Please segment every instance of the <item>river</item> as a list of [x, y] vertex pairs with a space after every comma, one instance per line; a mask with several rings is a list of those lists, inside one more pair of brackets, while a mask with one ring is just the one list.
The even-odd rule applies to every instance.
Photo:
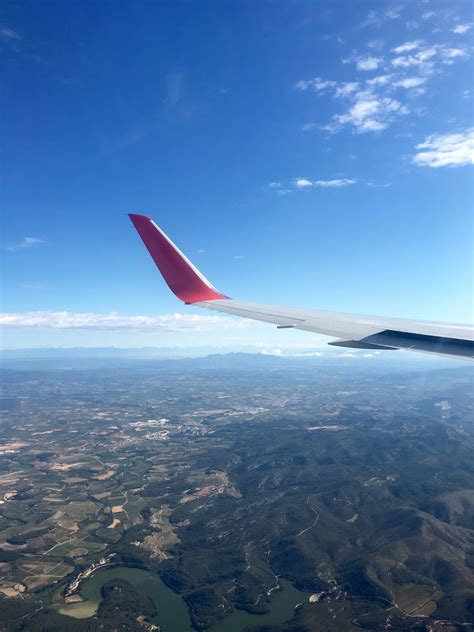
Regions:
[[[96, 612], [101, 600], [101, 590], [103, 585], [113, 579], [122, 579], [128, 581], [138, 592], [151, 598], [155, 604], [158, 613], [153, 622], [160, 625], [163, 632], [196, 632], [192, 627], [187, 606], [182, 597], [164, 584], [158, 575], [136, 568], [115, 567], [96, 572], [91, 578], [84, 581], [80, 590], [83, 602], [65, 605], [59, 609], [61, 613], [78, 618], [85, 618], [93, 616]], [[270, 598], [269, 613], [262, 615], [252, 614], [236, 609], [206, 631], [209, 632], [239, 632], [248, 625], [281, 624], [291, 619], [294, 615], [294, 609], [297, 604], [308, 600], [309, 594], [298, 590], [288, 581], [283, 579], [279, 581], [283, 590], [273, 592]]]

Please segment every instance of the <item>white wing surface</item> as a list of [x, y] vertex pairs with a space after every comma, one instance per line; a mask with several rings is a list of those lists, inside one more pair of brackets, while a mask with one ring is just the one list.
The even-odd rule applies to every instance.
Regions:
[[349, 314], [336, 312], [262, 304], [232, 299], [218, 292], [150, 218], [142, 215], [132, 214], [130, 218], [166, 282], [175, 295], [185, 303], [225, 313], [274, 324], [279, 328], [291, 328], [318, 333], [337, 338], [328, 344], [335, 346], [383, 350], [404, 349], [445, 355], [467, 360], [474, 359], [474, 329], [471, 325], [446, 323]]

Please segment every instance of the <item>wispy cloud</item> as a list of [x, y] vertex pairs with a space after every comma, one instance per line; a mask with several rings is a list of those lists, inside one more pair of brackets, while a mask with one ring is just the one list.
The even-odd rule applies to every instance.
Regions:
[[472, 23], [465, 23], [463, 24], [459, 24], [455, 26], [452, 30], [453, 33], [462, 35], [467, 33], [472, 27]]
[[474, 127], [459, 133], [434, 135], [428, 137], [421, 143], [416, 146], [417, 153], [413, 156], [412, 160], [416, 165], [437, 168], [445, 166], [461, 166], [469, 164], [474, 164]]
[[[291, 184], [294, 190], [303, 190], [315, 187], [332, 188], [343, 187], [358, 183], [356, 179], [348, 178], [321, 179], [295, 178]], [[293, 191], [290, 189], [283, 189], [289, 193]], [[276, 193], [280, 192], [280, 190], [276, 188]]]
[[375, 11], [377, 10], [371, 10], [361, 24], [361, 27], [376, 26], [380, 26], [385, 22], [389, 20], [395, 20], [401, 17], [401, 9], [398, 7], [394, 7]]
[[229, 317], [174, 313], [157, 316], [147, 316], [143, 315], [131, 316], [123, 315], [113, 312], [108, 314], [84, 313], [65, 311], [33, 311], [35, 312], [7, 313], [0, 314], [0, 325], [5, 328], [14, 329], [61, 329], [68, 330], [72, 329], [105, 331], [110, 330], [142, 330], [176, 332], [182, 332], [187, 330], [209, 332], [225, 330], [246, 328], [254, 326], [255, 322]]
[[0, 25], [0, 40], [2, 40], [5, 47], [9, 53], [17, 58], [30, 62], [34, 62], [38, 64], [45, 65], [49, 63], [44, 57], [38, 54], [31, 49], [31, 43], [25, 42], [20, 34], [13, 29], [5, 25]]
[[0, 26], [0, 34], [3, 38], [11, 40], [18, 40], [22, 39], [20, 35], [15, 31], [12, 29], [4, 26]]
[[[433, 72], [437, 63], [448, 64], [452, 64], [455, 59], [464, 58], [468, 56], [467, 50], [457, 47], [451, 47], [444, 45], [434, 45], [432, 46], [418, 46], [416, 52], [412, 50], [411, 54], [405, 55], [400, 55], [393, 58], [391, 62], [394, 68], [401, 69], [416, 67], [421, 73], [428, 74]], [[407, 43], [397, 48], [400, 49], [409, 44]], [[415, 43], [409, 43], [411, 45]]]
[[[382, 75], [368, 80], [362, 85], [358, 82], [344, 82], [336, 86], [333, 93], [334, 98], [342, 101], [346, 106], [346, 111], [342, 114], [335, 114], [329, 124], [321, 125], [313, 122], [304, 124], [301, 129], [306, 132], [316, 129], [320, 129], [334, 133], [347, 126], [351, 126], [356, 133], [379, 132], [387, 128], [397, 118], [410, 112], [408, 107], [390, 95], [392, 91], [400, 87], [414, 87], [415, 82], [413, 78], [406, 85], [391, 81], [392, 75]], [[418, 85], [422, 84], [424, 79], [419, 79]]]
[[384, 47], [384, 40], [380, 39], [375, 39], [373, 40], [372, 40], [367, 43], [367, 47], [372, 50], [382, 50]]
[[421, 72], [428, 73], [432, 72], [434, 66], [434, 62], [433, 58], [438, 54], [439, 47], [435, 46], [430, 47], [425, 47], [407, 55], [399, 55], [393, 58], [391, 62], [394, 68], [403, 69], [413, 67], [417, 67]]
[[342, 187], [354, 184], [358, 181], [354, 179], [342, 178], [343, 179], [320, 180], [313, 181], [315, 186], [326, 187]]
[[418, 40], [414, 41], [412, 41], [406, 42], [394, 48], [392, 48], [392, 52], [396, 53], [397, 55], [415, 50], [421, 46], [422, 42]]
[[377, 183], [379, 182], [370, 181], [366, 184], [371, 187], [382, 188], [387, 188], [393, 185], [390, 184], [392, 183], [387, 182]]
[[459, 58], [465, 58], [469, 56], [467, 50], [459, 48], [444, 48], [440, 51], [444, 59], [444, 63], [452, 63], [452, 60]]
[[380, 96], [374, 93], [372, 89], [359, 92], [354, 96], [352, 104], [344, 115], [335, 115], [330, 123], [323, 128], [333, 133], [347, 125], [351, 126], [356, 133], [379, 132], [385, 129], [398, 117], [408, 113], [408, 108], [399, 101], [390, 97]]
[[397, 87], [401, 87], [407, 89], [412, 89], [420, 86], [426, 82], [426, 77], [407, 77], [396, 82], [393, 84]]
[[[424, 110], [412, 105], [413, 100], [426, 92], [429, 78], [442, 72], [444, 66], [453, 64], [468, 57], [471, 51], [466, 47], [437, 43], [430, 46], [420, 38], [399, 43], [384, 58], [371, 55], [359, 55], [354, 53], [349, 57], [341, 60], [344, 65], [355, 63], [357, 73], [352, 81], [337, 81], [320, 77], [299, 81], [295, 84], [296, 88], [303, 91], [312, 90], [320, 97], [328, 95], [341, 105], [341, 111], [333, 115], [329, 122], [305, 122], [301, 129], [306, 132], [318, 129], [334, 133], [348, 128], [357, 134], [382, 132], [402, 117], [412, 112], [419, 114]], [[365, 80], [359, 71], [374, 71], [377, 70], [381, 73]]]
[[274, 181], [267, 184], [266, 187], [274, 191], [279, 195], [286, 195], [292, 192], [292, 190], [283, 185], [280, 181]]
[[174, 72], [167, 75], [165, 79], [166, 83], [166, 95], [164, 101], [164, 105], [167, 110], [174, 107], [178, 104], [181, 99], [183, 95], [184, 85], [184, 76], [182, 72]]
[[301, 80], [295, 83], [294, 87], [299, 90], [305, 91], [310, 89], [316, 92], [323, 92], [327, 90], [336, 86], [337, 82], [329, 80], [324, 80], [319, 77], [314, 78], [309, 80]]
[[313, 182], [305, 178], [299, 178], [294, 181], [294, 185], [298, 188], [305, 188], [313, 186]]
[[383, 63], [383, 59], [379, 57], [376, 57], [368, 55], [370, 56], [361, 57], [357, 58], [356, 62], [356, 66], [358, 70], [366, 71], [370, 71], [375, 70]]
[[372, 88], [372, 87], [377, 86], [382, 86], [388, 84], [391, 80], [393, 75], [389, 74], [384, 74], [386, 75], [380, 75], [372, 78], [366, 81], [366, 85]]
[[36, 237], [32, 237], [26, 236], [19, 242], [10, 245], [6, 247], [6, 251], [15, 251], [19, 250], [32, 248], [42, 244], [46, 243], [44, 240]]
[[335, 90], [335, 98], [342, 98], [347, 96], [355, 92], [359, 86], [359, 82], [345, 82], [338, 85]]

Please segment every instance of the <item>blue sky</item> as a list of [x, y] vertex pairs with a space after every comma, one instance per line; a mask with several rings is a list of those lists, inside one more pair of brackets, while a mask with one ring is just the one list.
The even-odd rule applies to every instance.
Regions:
[[2, 271], [3, 347], [142, 345], [293, 347], [324, 344], [325, 338], [213, 315], [181, 305], [168, 291], [125, 215], [130, 212], [150, 214], [219, 290], [241, 299], [361, 313], [461, 322], [472, 320], [473, 101], [472, 68], [474, 21], [471, 2], [451, 0], [447, 2], [145, 2], [3, 3], [0, 19], [3, 94]]

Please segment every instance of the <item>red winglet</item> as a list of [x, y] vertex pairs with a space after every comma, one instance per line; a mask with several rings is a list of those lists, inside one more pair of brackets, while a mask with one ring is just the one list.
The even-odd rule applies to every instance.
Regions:
[[190, 303], [229, 298], [217, 291], [209, 282], [149, 217], [136, 214], [128, 214], [131, 220], [167, 284], [174, 294], [185, 303]]

